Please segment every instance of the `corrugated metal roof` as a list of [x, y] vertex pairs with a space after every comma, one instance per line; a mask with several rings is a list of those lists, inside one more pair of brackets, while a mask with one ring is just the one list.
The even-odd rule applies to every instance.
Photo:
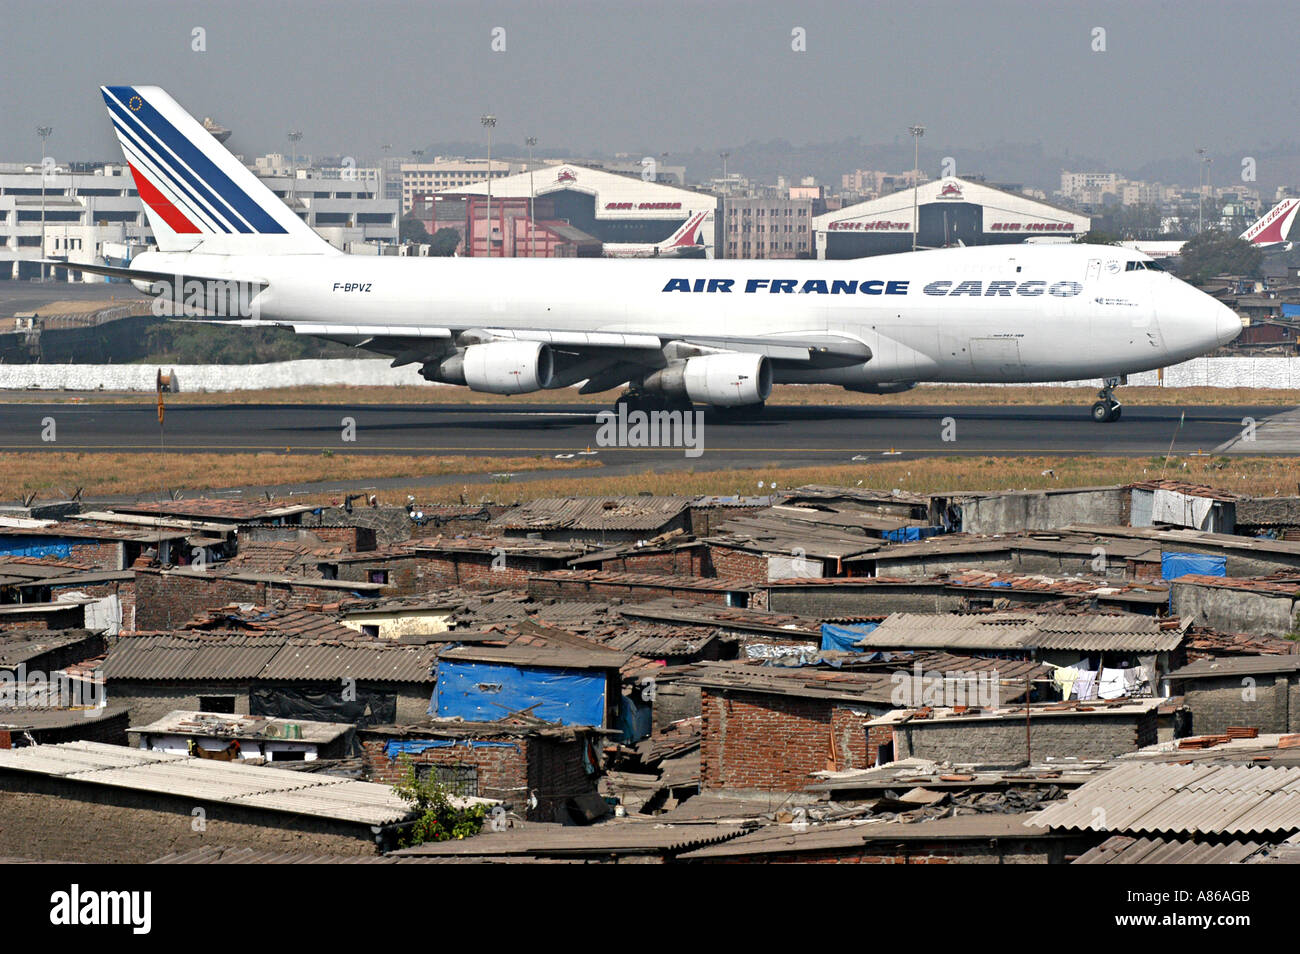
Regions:
[[344, 864], [433, 864], [433, 859], [370, 855], [332, 855], [271, 851], [242, 847], [216, 846], [205, 846], [184, 852], [172, 853], [156, 859], [149, 864], [176, 864], [185, 865], [202, 864], [227, 865]]
[[562, 827], [533, 824], [499, 833], [487, 832], [471, 839], [424, 844], [394, 852], [393, 856], [579, 854], [596, 853], [644, 854], [673, 852], [727, 840], [740, 834], [746, 829], [733, 825], [688, 825], [674, 826], [647, 822], [613, 822], [587, 827]]
[[290, 813], [375, 825], [391, 824], [409, 817], [411, 809], [387, 786], [319, 774], [193, 758], [186, 756], [85, 741], [0, 750], [0, 771], [16, 771], [61, 777], [72, 783], [109, 786]]
[[1300, 655], [1291, 655], [1269, 654], [1226, 658], [1202, 659], [1168, 673], [1170, 679], [1198, 679], [1232, 677], [1253, 674], [1279, 673], [1300, 671]]
[[886, 618], [877, 628], [862, 637], [856, 645], [871, 648], [917, 648], [985, 650], [1065, 649], [1087, 651], [1159, 652], [1176, 649], [1185, 636], [1186, 625], [1137, 614], [1049, 614], [1017, 613], [925, 614], [895, 613]]
[[1140, 762], [1120, 765], [1072, 793], [1065, 801], [1051, 806], [1035, 816], [1035, 824], [1056, 828], [1134, 833], [1177, 832], [1212, 834], [1256, 834], [1300, 831], [1300, 768], [1197, 764], [1156, 764]]
[[1203, 842], [1115, 835], [1078, 857], [1072, 864], [1240, 864], [1263, 846], [1255, 841], [1231, 841], [1221, 844]]
[[563, 529], [586, 530], [658, 530], [690, 506], [691, 498], [656, 496], [616, 496], [612, 497], [581, 497], [541, 498], [518, 505], [494, 519], [489, 526], [498, 529], [525, 530], [556, 530]]

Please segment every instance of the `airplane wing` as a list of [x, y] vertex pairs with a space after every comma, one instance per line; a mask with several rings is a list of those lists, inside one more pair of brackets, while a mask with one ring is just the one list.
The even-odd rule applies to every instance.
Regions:
[[217, 276], [143, 270], [138, 268], [77, 263], [54, 259], [43, 259], [41, 263], [62, 269], [138, 281], [157, 282], [169, 282], [176, 286], [181, 286], [187, 280], [206, 282], [239, 282], [266, 288], [270, 283], [263, 278], [240, 276]]

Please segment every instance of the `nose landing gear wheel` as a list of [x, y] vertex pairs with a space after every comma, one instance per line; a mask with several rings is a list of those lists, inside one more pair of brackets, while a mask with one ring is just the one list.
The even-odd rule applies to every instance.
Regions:
[[1122, 407], [1116, 402], [1098, 401], [1091, 407], [1091, 415], [1093, 420], [1098, 423], [1107, 423], [1115, 421], [1120, 418], [1122, 411]]

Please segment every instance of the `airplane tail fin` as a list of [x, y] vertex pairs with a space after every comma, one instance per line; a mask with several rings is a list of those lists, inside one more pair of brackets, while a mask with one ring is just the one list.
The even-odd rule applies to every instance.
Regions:
[[1266, 247], [1285, 243], [1288, 234], [1300, 209], [1300, 199], [1293, 198], [1284, 200], [1276, 205], [1241, 234], [1240, 238], [1260, 247]]
[[100, 88], [160, 251], [181, 251], [224, 255], [265, 254], [330, 254], [336, 251], [160, 87], [106, 86]]
[[667, 240], [660, 246], [663, 250], [693, 247], [701, 243], [699, 236], [699, 231], [707, 215], [706, 211], [694, 214]]

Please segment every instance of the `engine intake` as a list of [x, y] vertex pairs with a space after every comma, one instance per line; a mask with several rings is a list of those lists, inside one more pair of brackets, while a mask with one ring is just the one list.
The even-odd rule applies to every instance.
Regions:
[[673, 362], [645, 379], [643, 386], [646, 390], [680, 397], [715, 406], [739, 406], [763, 403], [772, 390], [772, 372], [767, 357], [758, 354], [724, 353], [693, 357]]

